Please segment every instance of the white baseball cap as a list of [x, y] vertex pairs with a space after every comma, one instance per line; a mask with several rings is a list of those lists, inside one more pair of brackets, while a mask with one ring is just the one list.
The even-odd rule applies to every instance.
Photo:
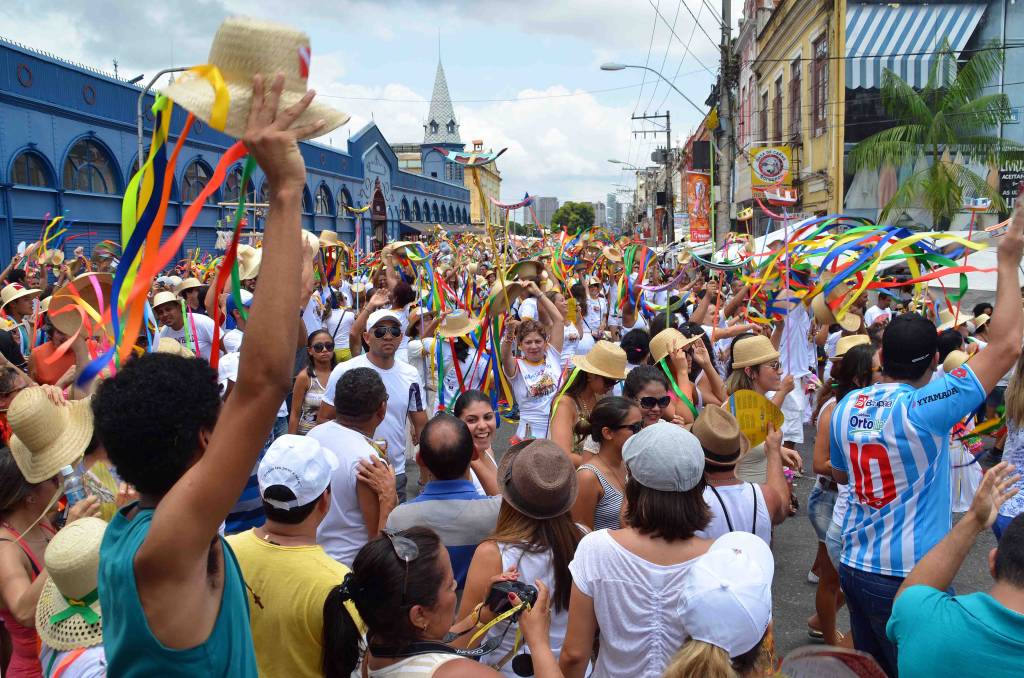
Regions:
[[721, 648], [734, 658], [748, 652], [761, 641], [771, 620], [772, 603], [771, 589], [774, 572], [774, 560], [770, 547], [758, 536], [745, 532], [729, 532], [715, 540], [707, 553], [694, 560], [682, 585], [681, 601], [678, 612], [682, 625], [693, 639], [705, 642]]
[[367, 331], [372, 329], [383, 320], [390, 319], [401, 325], [401, 318], [396, 311], [389, 309], [379, 309], [370, 314], [366, 325]]
[[693, 434], [676, 424], [661, 421], [644, 428], [627, 440], [622, 449], [622, 456], [627, 466], [629, 475], [645, 487], [659, 491], [682, 492], [692, 490], [700, 483], [704, 475], [705, 459], [701, 443]]
[[296, 496], [294, 500], [282, 501], [263, 497], [263, 501], [277, 509], [288, 510], [309, 504], [319, 498], [330, 484], [332, 473], [339, 466], [336, 455], [313, 438], [298, 435], [286, 434], [277, 438], [269, 447], [258, 467], [257, 478], [262, 497], [268, 487], [279, 485], [286, 487]]

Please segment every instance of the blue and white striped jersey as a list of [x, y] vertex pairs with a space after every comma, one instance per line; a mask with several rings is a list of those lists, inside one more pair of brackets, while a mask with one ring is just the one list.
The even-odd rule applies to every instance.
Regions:
[[965, 365], [917, 390], [905, 383], [883, 383], [849, 393], [836, 407], [831, 418], [830, 453], [832, 466], [847, 473], [853, 490], [844, 524], [841, 563], [862, 571], [904, 578], [919, 560], [951, 530], [951, 501], [949, 437], [952, 426], [982, 403], [986, 395], [974, 373]]

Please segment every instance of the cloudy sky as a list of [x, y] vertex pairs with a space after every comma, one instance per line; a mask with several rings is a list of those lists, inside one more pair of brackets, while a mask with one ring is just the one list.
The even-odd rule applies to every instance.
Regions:
[[[699, 105], [706, 99], [716, 72], [721, 0], [336, 0], [332, 3], [297, 0], [168, 0], [160, 4], [121, 0], [53, 0], [44, 4], [31, 0], [6, 0], [0, 4], [0, 35], [107, 71], [117, 59], [122, 77], [154, 72], [166, 66], [205, 63], [211, 37], [224, 16], [243, 14], [284, 21], [309, 33], [312, 45], [311, 83], [323, 101], [351, 113], [352, 121], [322, 141], [344, 147], [346, 137], [373, 119], [390, 142], [421, 141], [440, 48], [463, 142], [481, 138], [489, 148], [509, 148], [499, 165], [503, 175], [502, 199], [513, 202], [526, 193], [581, 200], [601, 200], [619, 184], [633, 185], [633, 175], [607, 162], [611, 157], [644, 166], [665, 135], [634, 138], [630, 131], [644, 127], [629, 120], [632, 114], [671, 110], [673, 141], [685, 139], [703, 117], [674, 92], [642, 70], [602, 72], [599, 64], [609, 61], [650, 66], [662, 72]], [[741, 0], [732, 0], [734, 25], [742, 8]]]

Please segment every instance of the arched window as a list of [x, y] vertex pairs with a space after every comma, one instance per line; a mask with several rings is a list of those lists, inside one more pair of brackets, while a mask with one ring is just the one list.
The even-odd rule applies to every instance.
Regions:
[[[183, 175], [182, 190], [182, 202], [189, 203], [196, 201], [212, 176], [212, 171], [209, 166], [197, 158], [188, 165]], [[206, 204], [215, 204], [215, 192], [206, 199]], [[235, 196], [237, 197], [237, 188]]]
[[352, 201], [351, 196], [346, 188], [343, 186], [339, 193], [338, 200], [339, 208], [339, 212], [342, 212], [344, 207], [352, 206]]
[[413, 204], [413, 220], [417, 222], [423, 221], [420, 205], [417, 199], [414, 199]]
[[439, 130], [439, 126], [437, 122], [435, 121], [431, 121], [429, 127], [430, 125], [430, 132], [433, 134], [437, 134]]
[[308, 186], [304, 186], [303, 192], [302, 207], [302, 213], [313, 213], [313, 207], [312, 198], [308, 188]]
[[450, 120], [447, 125], [447, 131], [450, 133], [454, 133], [455, 131], [456, 124], [454, 120]]
[[222, 201], [226, 203], [237, 203], [241, 192], [241, 184], [242, 172], [240, 167], [234, 166], [228, 173], [225, 179], [222, 190]]
[[71, 148], [65, 161], [63, 169], [63, 182], [67, 190], [107, 194], [117, 194], [119, 190], [116, 166], [110, 154], [96, 142], [89, 139], [82, 139]]
[[315, 202], [315, 214], [320, 215], [331, 215], [335, 212], [332, 198], [330, 192], [325, 185], [321, 184], [317, 190]]
[[444, 206], [443, 211], [443, 217], [444, 223], [451, 223], [454, 221], [453, 217], [453, 213], [448, 206]]
[[52, 187], [54, 183], [50, 172], [44, 159], [37, 153], [30, 151], [25, 151], [14, 160], [11, 178], [13, 184], [42, 187]]
[[440, 215], [440, 211], [437, 203], [435, 202], [432, 208], [432, 220], [437, 223], [440, 223], [441, 219]]
[[401, 204], [401, 219], [407, 221], [411, 221], [411, 216], [409, 204], [406, 198], [403, 197]]

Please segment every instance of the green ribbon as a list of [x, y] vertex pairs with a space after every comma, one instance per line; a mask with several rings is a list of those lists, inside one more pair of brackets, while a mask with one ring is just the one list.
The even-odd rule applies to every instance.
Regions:
[[695, 418], [699, 415], [699, 411], [688, 396], [682, 390], [678, 385], [670, 368], [669, 370], [667, 357], [658, 362], [667, 377], [674, 391], [682, 403], [687, 406]]
[[71, 617], [77, 615], [81, 616], [86, 623], [91, 625], [99, 623], [101, 619], [99, 615], [91, 608], [92, 604], [98, 601], [99, 597], [98, 589], [95, 589], [80, 600], [65, 598], [69, 606], [62, 611], [55, 614], [50, 617], [50, 624], [56, 625]]

